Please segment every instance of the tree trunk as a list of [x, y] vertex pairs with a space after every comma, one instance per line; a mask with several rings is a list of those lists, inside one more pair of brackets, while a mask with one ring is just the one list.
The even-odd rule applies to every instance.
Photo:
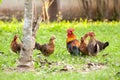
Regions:
[[25, 7], [24, 20], [23, 35], [23, 43], [22, 48], [20, 52], [20, 57], [18, 61], [18, 64], [17, 69], [20, 71], [27, 71], [35, 69], [34, 68], [34, 63], [32, 57], [33, 50], [35, 43], [35, 39], [32, 35], [32, 19], [33, 15], [32, 10], [32, 0], [25, 0]]

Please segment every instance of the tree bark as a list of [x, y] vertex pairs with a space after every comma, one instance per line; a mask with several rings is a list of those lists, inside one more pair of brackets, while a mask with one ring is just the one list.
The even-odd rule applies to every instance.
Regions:
[[17, 69], [20, 71], [25, 71], [34, 70], [34, 63], [32, 58], [33, 56], [32, 57], [33, 50], [35, 43], [35, 39], [32, 35], [32, 22], [33, 18], [32, 20], [33, 15], [32, 10], [32, 0], [25, 0], [25, 9], [24, 20], [23, 35], [23, 43], [22, 48], [20, 52], [20, 57], [18, 61], [18, 64]]

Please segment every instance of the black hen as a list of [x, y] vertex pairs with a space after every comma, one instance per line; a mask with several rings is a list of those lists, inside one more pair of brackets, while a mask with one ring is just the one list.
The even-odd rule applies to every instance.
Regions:
[[100, 51], [105, 49], [109, 44], [109, 42], [106, 42], [104, 43], [100, 41], [96, 40], [95, 35], [95, 33], [93, 32], [89, 32], [90, 40], [87, 47], [88, 51], [88, 54], [93, 56], [97, 55], [98, 51], [99, 53]]

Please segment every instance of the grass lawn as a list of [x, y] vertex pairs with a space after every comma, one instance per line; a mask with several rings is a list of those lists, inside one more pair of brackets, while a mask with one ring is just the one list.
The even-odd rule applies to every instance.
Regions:
[[[35, 64], [35, 71], [33, 72], [27, 72], [23, 73], [17, 72], [13, 70], [16, 66], [16, 62], [19, 57], [20, 56], [14, 53], [10, 50], [10, 44], [12, 39], [15, 34], [19, 34], [20, 39], [22, 39], [22, 30], [23, 22], [18, 22], [15, 20], [11, 21], [13, 22], [4, 22], [0, 21], [0, 80], [120, 80], [120, 32], [120, 22], [89, 22], [85, 21], [81, 22], [73, 21], [74, 22], [65, 21], [59, 22], [61, 23], [54, 22], [46, 24], [45, 23], [41, 23], [40, 27], [37, 33], [36, 41], [42, 44], [48, 42], [49, 38], [53, 35], [55, 35], [57, 39], [56, 39], [55, 43], [56, 45], [54, 54], [53, 54], [49, 57], [45, 57], [41, 54], [42, 58], [46, 58], [52, 64], [47, 64], [47, 63], [43, 65], [39, 63], [38, 53], [40, 53], [39, 51], [35, 50], [33, 56], [34, 56]], [[67, 52], [66, 45], [66, 30], [71, 27], [75, 29], [75, 34], [80, 41], [81, 36], [85, 34], [86, 32], [90, 31], [94, 31], [96, 34], [97, 39], [104, 42], [108, 41], [110, 45], [103, 51], [98, 54], [97, 56], [93, 57], [88, 56], [82, 57], [73, 57]], [[65, 65], [71, 68], [67, 71], [63, 71]], [[87, 65], [89, 64], [87, 63], [94, 63], [91, 67]]]

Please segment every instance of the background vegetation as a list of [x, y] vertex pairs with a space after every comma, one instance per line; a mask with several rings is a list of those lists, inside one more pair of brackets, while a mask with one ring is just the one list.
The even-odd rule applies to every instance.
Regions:
[[[28, 72], [23, 73], [17, 72], [13, 69], [16, 67], [16, 60], [18, 59], [19, 55], [14, 53], [10, 50], [10, 46], [11, 40], [12, 40], [14, 35], [17, 34], [19, 35], [20, 39], [22, 39], [22, 32], [23, 22], [19, 22], [15, 19], [14, 18], [12, 22], [4, 22], [0, 21], [0, 80], [120, 80], [120, 49], [119, 51], [120, 45], [120, 35], [119, 31], [120, 29], [120, 23], [118, 22], [98, 22], [100, 21], [94, 22], [87, 22], [87, 20], [79, 22], [77, 21], [68, 22], [70, 21], [55, 22], [49, 23], [48, 24], [42, 23], [41, 22], [40, 27], [37, 33], [36, 41], [40, 42], [42, 44], [48, 42], [50, 36], [55, 35], [57, 39], [56, 40], [56, 45], [54, 54], [53, 54], [49, 57], [44, 57], [43, 55], [39, 55], [43, 58], [46, 58], [51, 64], [47, 63], [43, 65], [39, 63], [39, 60], [38, 55], [40, 52], [36, 50], [34, 51], [35, 71], [26, 73]], [[109, 40], [110, 45], [104, 51], [100, 52], [97, 56], [93, 57], [88, 56], [82, 57], [73, 57], [67, 52], [66, 47], [66, 30], [71, 27], [74, 28], [76, 32], [74, 32], [79, 40], [80, 40], [81, 36], [85, 34], [85, 33], [89, 31], [93, 31], [96, 33], [97, 39], [98, 39], [104, 42]], [[97, 64], [103, 64], [102, 68], [91, 69], [86, 67], [89, 62]], [[71, 69], [67, 71], [61, 71], [65, 65], [71, 66], [74, 68], [72, 69]]]

